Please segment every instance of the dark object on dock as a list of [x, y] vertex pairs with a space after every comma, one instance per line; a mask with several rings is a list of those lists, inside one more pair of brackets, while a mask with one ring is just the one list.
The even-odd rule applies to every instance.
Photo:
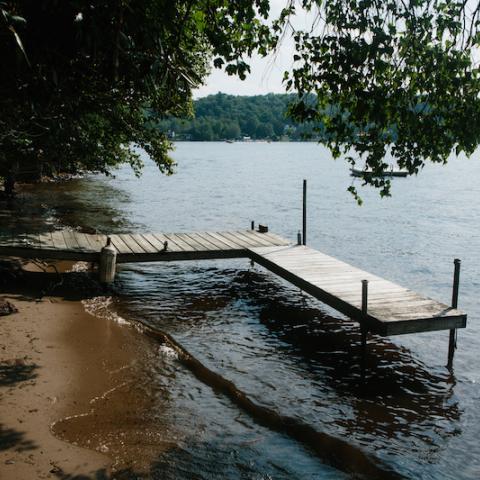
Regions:
[[4, 316], [9, 315], [13, 313], [17, 313], [19, 311], [18, 310], [13, 304], [6, 300], [2, 298], [0, 298], [0, 316]]
[[392, 169], [383, 171], [383, 172], [378, 174], [369, 169], [363, 170], [356, 169], [354, 168], [350, 168], [351, 176], [358, 177], [362, 177], [366, 174], [375, 176], [380, 177], [405, 177], [408, 175], [408, 171], [400, 169], [396, 170]]
[[259, 224], [258, 228], [258, 232], [261, 233], [268, 233], [268, 226]]

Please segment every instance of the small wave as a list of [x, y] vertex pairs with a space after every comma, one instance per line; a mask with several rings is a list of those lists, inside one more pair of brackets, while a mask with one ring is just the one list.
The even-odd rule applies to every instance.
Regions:
[[81, 301], [87, 313], [93, 316], [115, 322], [121, 325], [132, 325], [129, 321], [117, 314], [111, 307], [113, 301], [112, 297], [104, 296], [100, 296], [96, 297], [90, 298]]
[[90, 265], [88, 262], [78, 261], [80, 262], [75, 262], [68, 271], [69, 272], [86, 272], [90, 270]]
[[160, 355], [169, 358], [178, 359], [179, 357], [177, 351], [173, 348], [165, 344], [161, 344], [158, 350]]

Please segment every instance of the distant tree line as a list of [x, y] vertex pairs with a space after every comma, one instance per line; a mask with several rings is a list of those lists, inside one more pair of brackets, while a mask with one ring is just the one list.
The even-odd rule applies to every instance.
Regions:
[[319, 139], [318, 124], [315, 132], [312, 124], [297, 124], [287, 117], [288, 106], [295, 100], [296, 96], [288, 94], [272, 94], [253, 96], [236, 96], [218, 93], [194, 101], [194, 118], [177, 118], [171, 117], [161, 121], [157, 126], [172, 139], [179, 140], [208, 141], [229, 140], [238, 140], [246, 138], [257, 140], [292, 140]]

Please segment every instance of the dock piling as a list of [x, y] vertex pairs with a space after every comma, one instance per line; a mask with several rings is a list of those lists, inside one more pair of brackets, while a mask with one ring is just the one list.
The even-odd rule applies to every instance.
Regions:
[[107, 239], [107, 243], [102, 249], [100, 253], [99, 272], [99, 279], [100, 283], [105, 284], [113, 283], [115, 278], [116, 266], [116, 259], [117, 253], [115, 249], [111, 243], [111, 239], [109, 236]]
[[362, 319], [360, 324], [361, 334], [361, 346], [362, 350], [361, 361], [361, 376], [363, 382], [365, 380], [366, 364], [367, 337], [367, 329], [365, 323], [368, 311], [368, 280], [364, 279], [362, 282]]
[[[460, 278], [460, 273], [461, 259], [454, 259], [454, 274], [452, 296], [452, 301], [451, 306], [456, 309], [458, 306], [459, 282]], [[452, 369], [453, 365], [453, 360], [455, 351], [457, 347], [457, 329], [451, 329], [449, 333], [449, 337], [448, 358], [447, 368]]]
[[251, 230], [255, 230], [255, 221], [252, 220], [251, 223]]
[[305, 178], [303, 181], [303, 211], [302, 232], [302, 244], [306, 246], [306, 240], [307, 236], [306, 232], [307, 224], [307, 181]]
[[297, 236], [297, 244], [300, 245], [302, 244], [302, 238], [301, 233], [302, 232], [298, 231]]
[[368, 309], [368, 280], [364, 279], [363, 281], [362, 279], [362, 314], [365, 318], [366, 317]]

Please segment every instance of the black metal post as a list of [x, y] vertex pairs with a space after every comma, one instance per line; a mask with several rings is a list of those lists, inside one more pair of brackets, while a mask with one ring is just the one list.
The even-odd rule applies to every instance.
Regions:
[[307, 218], [307, 181], [305, 178], [303, 181], [303, 208], [302, 237], [302, 241], [303, 245], [306, 245], [306, 241], [307, 235], [306, 236]]
[[365, 318], [366, 317], [368, 309], [368, 280], [362, 280], [362, 314]]
[[[452, 302], [451, 304], [452, 308], [457, 308], [458, 304], [459, 283], [460, 277], [460, 273], [461, 259], [454, 259], [454, 274], [452, 296]], [[447, 368], [451, 369], [453, 366], [453, 360], [456, 347], [456, 336], [457, 334], [456, 329], [451, 329], [449, 335], [448, 359]]]
[[298, 230], [297, 237], [297, 244], [300, 245], [302, 244], [301, 232], [299, 231]]
[[251, 230], [254, 230], [255, 228], [255, 223], [252, 219], [251, 224]]
[[361, 361], [361, 376], [363, 382], [365, 380], [366, 362], [367, 336], [367, 329], [365, 323], [368, 311], [368, 280], [362, 280], [362, 318], [360, 323], [361, 335], [361, 346], [362, 350]]

